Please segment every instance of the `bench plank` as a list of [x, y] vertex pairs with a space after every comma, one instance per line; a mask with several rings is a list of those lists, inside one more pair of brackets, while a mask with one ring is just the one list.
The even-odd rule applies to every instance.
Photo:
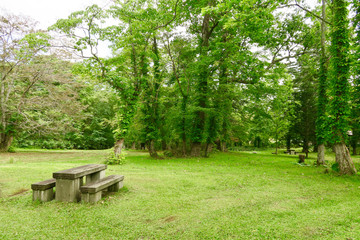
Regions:
[[84, 193], [96, 193], [107, 188], [112, 185], [123, 180], [125, 176], [121, 175], [110, 175], [112, 176], [105, 177], [94, 183], [89, 184], [82, 186], [81, 187], [81, 192]]
[[68, 179], [73, 180], [90, 174], [101, 171], [105, 170], [107, 167], [107, 165], [103, 164], [89, 164], [87, 165], [86, 165], [69, 169], [60, 171], [53, 173], [53, 177], [57, 179]]
[[42, 191], [55, 187], [56, 183], [56, 179], [52, 178], [54, 179], [50, 179], [36, 183], [32, 184], [31, 185], [32, 190], [38, 190]]

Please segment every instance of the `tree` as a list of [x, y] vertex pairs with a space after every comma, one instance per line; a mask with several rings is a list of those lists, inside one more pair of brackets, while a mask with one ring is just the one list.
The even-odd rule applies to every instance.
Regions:
[[35, 33], [31, 24], [27, 25], [27, 19], [13, 15], [0, 16], [0, 41], [1, 46], [0, 73], [0, 105], [1, 109], [0, 116], [0, 151], [7, 151], [11, 144], [16, 130], [15, 126], [20, 117], [19, 111], [17, 111], [16, 105], [21, 105], [25, 98], [28, 91], [33, 84], [34, 79], [29, 79], [28, 84], [23, 87], [23, 94], [17, 96], [15, 101], [12, 99], [15, 93], [15, 89], [18, 85], [18, 76], [22, 68], [35, 56], [44, 49], [47, 44], [47, 37], [42, 33]]
[[352, 99], [352, 122], [351, 127], [352, 125], [353, 136], [351, 136], [351, 144], [353, 148], [353, 155], [357, 155], [357, 148], [358, 142], [360, 138], [360, 66], [359, 62], [360, 56], [360, 1], [353, 1], [353, 10], [355, 14], [353, 21], [353, 26], [355, 30], [355, 35], [353, 41], [353, 50], [354, 52], [352, 60], [353, 66], [352, 72], [354, 81], [353, 80]]
[[[84, 65], [87, 69], [87, 74], [93, 78], [101, 82], [106, 82], [112, 86], [118, 93], [121, 101], [118, 105], [118, 111], [111, 123], [114, 130], [114, 135], [115, 141], [114, 150], [115, 156], [120, 156], [124, 140], [136, 110], [136, 106], [141, 86], [141, 80], [138, 69], [139, 63], [137, 49], [134, 44], [130, 44], [124, 43], [124, 39], [138, 41], [134, 36], [131, 18], [126, 15], [128, 6], [131, 6], [131, 2], [128, 4], [123, 4], [124, 10], [117, 12], [115, 8], [111, 13], [123, 23], [128, 26], [127, 31], [120, 26], [103, 27], [102, 24], [108, 16], [107, 12], [96, 5], [89, 6], [83, 11], [74, 12], [66, 19], [61, 19], [49, 29], [65, 33], [68, 38], [72, 40], [72, 43], [66, 45], [65, 48], [72, 49], [84, 59]], [[115, 49], [124, 47], [124, 51], [110, 59], [105, 59], [100, 57], [98, 47], [100, 41], [105, 39], [112, 40]], [[77, 33], [82, 32], [83, 36]], [[132, 67], [129, 70], [128, 64]], [[125, 34], [129, 33], [130, 37]]]
[[[88, 50], [90, 54], [87, 61], [88, 72], [100, 80], [108, 82], [118, 93], [121, 101], [118, 106], [118, 111], [113, 122], [114, 134], [116, 141], [114, 149], [115, 155], [119, 155], [130, 127], [132, 126], [134, 117], [141, 106], [144, 112], [145, 130], [145, 136], [156, 136], [149, 130], [157, 131], [156, 127], [146, 125], [151, 122], [146, 122], [149, 113], [158, 106], [148, 102], [157, 98], [150, 94], [158, 94], [158, 90], [152, 91], [150, 81], [157, 78], [154, 85], [160, 87], [159, 80], [159, 57], [158, 51], [153, 51], [153, 55], [158, 55], [154, 60], [154, 78], [150, 75], [149, 57], [150, 39], [156, 39], [158, 30], [166, 27], [174, 21], [173, 13], [176, 17], [176, 10], [179, 0], [173, 2], [173, 11], [168, 11], [168, 2], [158, 2], [148, 1], [144, 6], [144, 1], [133, 0], [131, 1], [119, 1], [107, 11], [104, 10], [95, 5], [88, 7], [83, 11], [76, 12], [70, 15], [68, 19], [59, 20], [52, 28], [64, 33], [74, 41], [73, 48], [85, 57], [84, 53]], [[113, 51], [113, 57], [108, 59], [100, 58], [97, 49], [100, 40], [110, 40]], [[117, 21], [117, 25], [113, 25], [108, 27], [101, 27], [101, 24], [108, 16], [112, 16]], [[81, 30], [85, 33], [82, 37], [76, 33]], [[139, 100], [142, 98], [144, 104], [140, 105]], [[154, 142], [153, 137], [149, 142]]]
[[326, 108], [328, 100], [326, 95], [327, 85], [327, 76], [328, 72], [327, 67], [327, 62], [326, 47], [325, 43], [326, 39], [326, 24], [324, 20], [326, 17], [326, 1], [322, 0], [322, 16], [323, 20], [321, 20], [321, 51], [319, 76], [318, 87], [317, 113], [316, 128], [316, 133], [318, 149], [317, 161], [317, 165], [325, 165], [325, 143], [327, 130], [326, 125], [327, 120], [326, 115]]
[[296, 77], [294, 81], [295, 83], [294, 98], [298, 105], [295, 112], [295, 122], [292, 128], [292, 132], [295, 136], [299, 136], [301, 143], [302, 141], [303, 152], [306, 153], [306, 157], [308, 157], [308, 153], [310, 149], [310, 144], [316, 144], [315, 130], [316, 112], [316, 79], [318, 75], [318, 71], [317, 64], [318, 57], [307, 54], [302, 56], [298, 59], [299, 71], [294, 73]]
[[275, 93], [269, 100], [269, 114], [271, 118], [271, 126], [270, 124], [272, 135], [275, 139], [275, 143], [276, 149], [275, 154], [278, 154], [279, 140], [287, 134], [291, 121], [293, 113], [293, 102], [291, 98], [292, 96], [292, 82], [290, 78], [287, 79], [283, 79], [285, 83], [273, 86], [279, 88]]
[[331, 131], [330, 141], [334, 144], [334, 148], [336, 156], [336, 162], [338, 166], [340, 174], [356, 174], [356, 169], [350, 155], [349, 151], [346, 146], [347, 132], [349, 129], [350, 100], [349, 83], [349, 50], [350, 44], [349, 25], [347, 3], [345, 0], [334, 0], [332, 4], [333, 14], [331, 29], [331, 43], [330, 52], [331, 54], [329, 79], [330, 77], [329, 112], [329, 123]]
[[[67, 124], [71, 126], [71, 121], [65, 121], [59, 126], [55, 126], [59, 121], [64, 120], [63, 114], [75, 114], [78, 110], [78, 105], [75, 100], [77, 95], [73, 89], [77, 85], [70, 76], [71, 64], [58, 59], [52, 55], [41, 55], [49, 45], [49, 37], [46, 33], [34, 30], [35, 24], [29, 19], [23, 17], [12, 15], [0, 16], [0, 41], [1, 45], [0, 64], [0, 151], [7, 151], [16, 133], [24, 131], [60, 131]], [[73, 101], [73, 105], [68, 103]]]

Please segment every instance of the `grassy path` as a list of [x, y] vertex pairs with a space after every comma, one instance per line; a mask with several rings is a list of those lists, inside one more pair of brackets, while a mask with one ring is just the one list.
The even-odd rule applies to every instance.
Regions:
[[360, 176], [346, 177], [339, 177], [332, 174], [324, 174], [324, 168], [304, 167], [295, 164], [297, 156], [275, 155], [265, 152], [256, 154], [248, 153], [237, 153], [215, 154], [206, 159], [175, 159], [153, 160], [143, 153], [129, 152], [125, 166], [108, 166], [107, 175], [116, 174], [125, 174], [124, 188], [118, 193], [106, 197], [96, 205], [54, 202], [42, 204], [32, 202], [30, 184], [42, 180], [50, 178], [52, 172], [89, 163], [102, 163], [107, 151], [35, 151], [10, 154], [0, 154], [0, 186], [3, 196], [0, 200], [0, 239], [360, 239]]

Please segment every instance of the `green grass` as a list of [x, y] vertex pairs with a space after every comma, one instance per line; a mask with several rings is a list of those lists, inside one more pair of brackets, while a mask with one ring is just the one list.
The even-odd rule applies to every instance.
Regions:
[[[272, 155], [271, 151], [254, 154], [250, 152], [213, 154], [210, 158], [202, 159], [198, 158], [153, 160], [142, 152], [128, 152], [127, 163], [121, 166], [107, 166], [106, 175], [117, 174], [125, 175], [124, 187], [120, 192], [107, 196], [95, 205], [76, 203], [49, 202], [45, 203], [32, 202], [30, 185], [35, 182], [51, 178], [52, 172], [91, 163], [102, 163], [109, 151], [55, 151], [37, 150], [29, 151], [22, 150], [12, 154], [0, 154], [0, 186], [3, 196], [0, 200], [0, 239], [360, 239], [360, 176], [337, 176], [333, 173], [324, 174], [324, 168], [296, 165], [297, 156], [281, 155]], [[315, 155], [310, 155], [309, 164], [315, 160]], [[333, 156], [328, 154], [327, 159], [333, 162]], [[359, 158], [354, 158], [358, 168]]]

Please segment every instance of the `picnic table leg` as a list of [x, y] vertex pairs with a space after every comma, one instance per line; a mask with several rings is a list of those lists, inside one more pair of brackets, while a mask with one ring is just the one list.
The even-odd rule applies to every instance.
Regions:
[[105, 170], [102, 171], [98, 172], [97, 172], [86, 176], [86, 184], [93, 183], [105, 177]]
[[46, 202], [50, 201], [54, 199], [54, 193], [53, 188], [49, 188], [51, 189], [43, 190], [33, 190], [33, 201], [34, 201], [38, 200], [42, 202]]
[[80, 187], [82, 184], [82, 178], [78, 178], [73, 180], [65, 179], [56, 179], [56, 191], [55, 198], [57, 201], [70, 202], [76, 202], [80, 201], [81, 196], [80, 191]]
[[100, 191], [96, 193], [82, 193], [81, 200], [84, 202], [91, 203], [95, 203], [99, 201], [101, 199], [102, 195], [102, 191]]
[[108, 191], [111, 192], [116, 192], [123, 187], [123, 181], [121, 181], [113, 185], [108, 187]]

